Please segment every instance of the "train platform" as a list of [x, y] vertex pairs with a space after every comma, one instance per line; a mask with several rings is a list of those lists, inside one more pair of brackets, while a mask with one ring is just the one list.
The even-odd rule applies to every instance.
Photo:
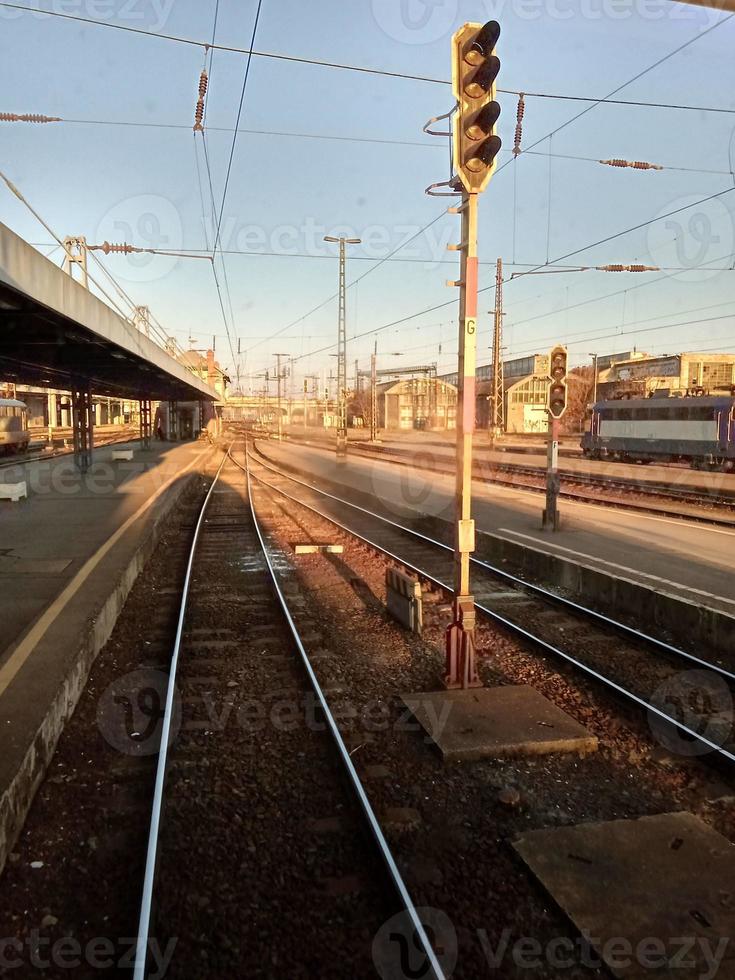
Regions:
[[[735, 580], [732, 575], [732, 551], [735, 544], [735, 531], [661, 516], [600, 507], [593, 504], [567, 500], [559, 501], [563, 527], [556, 533], [541, 531], [542, 495], [500, 485], [475, 481], [473, 510], [477, 529], [506, 543], [588, 568], [682, 599], [696, 607], [704, 607], [735, 617]], [[337, 462], [332, 451], [312, 446], [284, 445], [271, 441], [259, 444], [271, 459], [298, 468], [303, 472], [374, 496], [384, 508], [400, 517], [408, 513], [424, 514], [451, 521], [454, 513], [454, 477], [358, 456]]]
[[92, 662], [106, 641], [135, 578], [152, 551], [167, 514], [213, 452], [209, 443], [154, 443], [149, 451], [142, 451], [138, 441], [113, 447], [133, 449], [133, 459], [112, 461], [112, 446], [94, 449], [92, 466], [86, 474], [78, 473], [70, 456], [23, 463], [3, 470], [2, 480], [26, 480], [28, 497], [18, 502], [0, 501], [0, 620], [4, 624], [0, 640], [0, 731], [3, 737], [0, 758], [0, 871], [67, 717], [72, 713]]
[[[715, 493], [735, 493], [735, 474], [694, 470], [685, 464], [671, 465], [658, 464], [641, 465], [583, 458], [578, 440], [567, 437], [560, 445], [559, 471], [576, 475], [584, 474], [621, 480], [634, 480], [642, 484], [662, 484], [683, 490]], [[473, 448], [473, 456], [476, 462], [544, 469], [546, 459], [546, 444], [540, 440], [525, 442], [502, 441], [495, 449], [489, 446], [487, 432], [476, 433]], [[455, 432], [419, 432], [407, 430], [381, 433], [381, 444], [388, 448], [410, 450], [433, 457], [438, 461], [454, 461]], [[334, 446], [334, 437], [322, 428], [293, 426], [288, 435], [296, 444], [307, 441], [312, 445]], [[368, 433], [363, 430], [350, 430], [349, 439], [357, 443], [368, 441]]]

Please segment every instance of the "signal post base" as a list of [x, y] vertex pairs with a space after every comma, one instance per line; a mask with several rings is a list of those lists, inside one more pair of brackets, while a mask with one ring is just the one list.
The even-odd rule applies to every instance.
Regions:
[[339, 458], [343, 458], [347, 456], [347, 435], [345, 430], [337, 430], [336, 447], [336, 456]]
[[557, 472], [547, 474], [546, 506], [542, 513], [542, 530], [559, 531], [561, 524], [561, 518], [558, 506], [558, 496], [560, 488], [560, 478]]
[[446, 631], [446, 653], [444, 687], [449, 690], [475, 688], [483, 686], [478, 674], [476, 663], [475, 618], [474, 597], [469, 595], [455, 597], [453, 605], [453, 621]]

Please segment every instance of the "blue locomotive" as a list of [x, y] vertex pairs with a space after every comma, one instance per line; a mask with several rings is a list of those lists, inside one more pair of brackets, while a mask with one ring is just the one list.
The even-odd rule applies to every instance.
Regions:
[[697, 396], [615, 400], [598, 402], [593, 406], [589, 429], [583, 436], [581, 443], [583, 454], [588, 458], [647, 463], [654, 462], [688, 462], [696, 469], [735, 471], [735, 396]]

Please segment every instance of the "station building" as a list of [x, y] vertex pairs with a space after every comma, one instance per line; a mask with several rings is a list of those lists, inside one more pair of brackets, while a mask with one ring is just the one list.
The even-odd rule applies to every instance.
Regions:
[[[31, 429], [71, 428], [71, 412], [70, 393], [66, 391], [21, 384], [9, 384], [2, 387], [0, 394], [4, 397], [14, 397], [24, 402], [28, 409], [28, 424]], [[138, 402], [103, 396], [92, 396], [95, 426], [138, 424]]]
[[[43, 387], [11, 383], [0, 383], [0, 396], [17, 398], [25, 403], [28, 409], [28, 424], [30, 429], [47, 430], [72, 428], [70, 392]], [[139, 402], [135, 399], [130, 400], [97, 395], [92, 394], [95, 426], [118, 425], [135, 426], [139, 424]], [[226, 397], [229, 378], [214, 359], [214, 354], [210, 349], [204, 357], [197, 351], [188, 351], [178, 356], [178, 360], [217, 391], [222, 402]], [[177, 402], [176, 438], [192, 438], [213, 416], [214, 410], [207, 402], [201, 410], [198, 402]], [[154, 432], [160, 422], [164, 432], [170, 433], [168, 402], [154, 403]]]
[[[529, 356], [507, 360], [503, 362], [505, 431], [512, 434], [532, 434], [545, 433], [548, 428], [547, 414], [545, 410], [548, 382], [549, 354], [535, 354]], [[476, 367], [476, 423], [479, 428], [487, 428], [489, 424], [489, 398], [491, 390], [492, 363]], [[442, 376], [442, 380], [456, 387], [458, 379], [457, 372]]]
[[629, 356], [612, 354], [607, 365], [602, 358], [598, 358], [598, 398], [645, 398], [658, 391], [667, 390], [674, 395], [682, 395], [689, 392], [721, 394], [735, 391], [735, 353], [685, 352], [677, 354], [655, 356], [634, 352]]
[[378, 427], [384, 430], [405, 430], [417, 428], [436, 429], [455, 429], [456, 423], [457, 387], [444, 378], [410, 378], [387, 382], [377, 385]]

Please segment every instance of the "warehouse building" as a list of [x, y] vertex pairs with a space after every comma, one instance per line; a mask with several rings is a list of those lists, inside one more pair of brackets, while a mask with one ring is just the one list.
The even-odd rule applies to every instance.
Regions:
[[688, 392], [722, 394], [735, 390], [735, 353], [684, 352], [679, 354], [654, 356], [636, 354], [632, 357], [616, 356], [603, 371], [602, 358], [598, 358], [598, 398], [636, 398], [647, 397], [656, 392], [668, 391], [671, 395], [682, 395]]
[[408, 429], [454, 429], [456, 424], [456, 414], [457, 392], [456, 386], [443, 379], [425, 378], [413, 378], [387, 382], [377, 386], [378, 420], [378, 428], [387, 430]]
[[[547, 416], [545, 408], [548, 383], [549, 354], [535, 354], [529, 356], [507, 360], [503, 363], [505, 432], [515, 434], [545, 433], [548, 429]], [[480, 365], [476, 370], [476, 423], [479, 428], [487, 428], [489, 424], [489, 397], [491, 389], [492, 364]], [[442, 380], [456, 387], [458, 379], [457, 372], [442, 376]]]

